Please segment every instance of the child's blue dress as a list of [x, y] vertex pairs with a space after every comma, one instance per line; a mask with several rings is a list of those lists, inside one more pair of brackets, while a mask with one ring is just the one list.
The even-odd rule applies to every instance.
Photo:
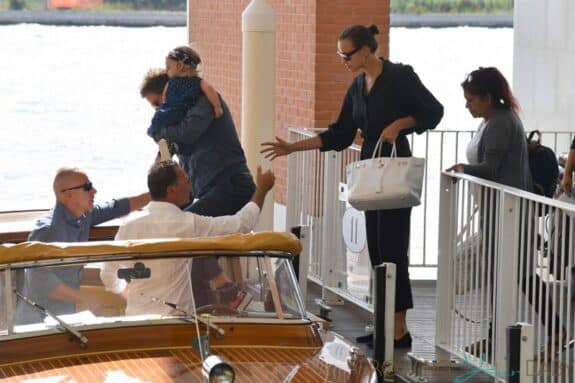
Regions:
[[[200, 83], [201, 79], [197, 76], [191, 77], [173, 77], [168, 82], [168, 87], [165, 101], [156, 112], [153, 117], [151, 124], [146, 133], [154, 139], [161, 129], [177, 123], [181, 122], [189, 109], [194, 105], [201, 93]], [[177, 151], [179, 154], [188, 155], [191, 153], [191, 146], [180, 143], [177, 143]]]

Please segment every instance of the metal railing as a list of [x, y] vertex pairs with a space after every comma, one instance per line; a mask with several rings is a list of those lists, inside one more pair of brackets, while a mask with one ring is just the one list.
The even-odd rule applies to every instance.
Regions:
[[[296, 152], [288, 157], [288, 177], [286, 227], [309, 225], [309, 234], [307, 239], [309, 255], [309, 278], [322, 286], [323, 291], [328, 290], [369, 310], [373, 310], [370, 287], [371, 269], [364, 236], [362, 232], [363, 214], [346, 205], [345, 188], [346, 181], [345, 167], [348, 163], [358, 160], [360, 147], [354, 145], [341, 152], [323, 152], [316, 151]], [[439, 189], [441, 171], [458, 162], [465, 162], [465, 149], [475, 131], [458, 131], [437, 130], [410, 136], [413, 155], [426, 158], [426, 167], [421, 206], [412, 210], [410, 253], [410, 274], [412, 279], [436, 279], [438, 245]], [[574, 132], [542, 132], [543, 143], [554, 149], [557, 154], [567, 152]], [[291, 143], [318, 134], [322, 129], [306, 129], [290, 128], [288, 139]], [[347, 236], [347, 245], [343, 240]]]
[[529, 348], [530, 357], [524, 359], [528, 381], [561, 383], [573, 381], [573, 368], [575, 364], [575, 355], [569, 341], [573, 336], [575, 287], [573, 273], [575, 264], [573, 254], [575, 219], [575, 205], [542, 197], [513, 188], [469, 176], [444, 173], [441, 178], [439, 257], [437, 288], [437, 303], [436, 344], [494, 377], [496, 381], [506, 380], [515, 372], [506, 370], [506, 328], [519, 322], [534, 325], [534, 341]]

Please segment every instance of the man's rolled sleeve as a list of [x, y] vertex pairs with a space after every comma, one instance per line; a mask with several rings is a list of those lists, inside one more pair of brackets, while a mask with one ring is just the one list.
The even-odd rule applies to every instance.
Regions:
[[256, 225], [260, 214], [260, 209], [256, 203], [250, 202], [243, 207], [238, 213], [240, 220], [240, 224], [238, 232], [243, 233], [248, 233], [252, 231]]
[[258, 206], [255, 202], [250, 202], [234, 215], [215, 217], [209, 217], [198, 215], [193, 215], [193, 226], [190, 226], [192, 232], [190, 236], [205, 236], [224, 235], [236, 233], [248, 233], [252, 231], [257, 223], [259, 216], [260, 210]]
[[104, 222], [117, 218], [124, 216], [130, 213], [130, 203], [128, 198], [124, 198], [120, 199], [115, 199], [101, 205], [96, 205], [92, 211], [92, 218], [91, 225], [97, 225]]
[[100, 277], [107, 291], [110, 291], [114, 293], [119, 294], [123, 292], [127, 285], [127, 281], [117, 278], [117, 271], [124, 265], [120, 262], [104, 262], [101, 269], [100, 273]]

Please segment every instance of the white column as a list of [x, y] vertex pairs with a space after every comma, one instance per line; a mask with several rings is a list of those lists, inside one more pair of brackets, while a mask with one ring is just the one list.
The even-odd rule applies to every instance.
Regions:
[[[242, 33], [243, 37], [242, 50], [242, 135], [242, 143], [250, 170], [255, 176], [258, 163], [264, 167], [269, 167], [269, 163], [260, 153], [260, 146], [261, 142], [274, 140], [275, 102], [275, 13], [266, 0], [252, 0], [242, 13]], [[266, 200], [260, 219], [257, 230], [273, 230], [273, 208], [274, 200], [273, 193], [269, 193]]]
[[575, 64], [575, 2], [571, 0], [554, 0], [550, 1], [532, 0], [516, 0], [514, 7], [514, 52], [513, 87], [522, 109], [522, 116], [526, 130], [564, 130], [575, 131], [575, 78], [573, 71]]

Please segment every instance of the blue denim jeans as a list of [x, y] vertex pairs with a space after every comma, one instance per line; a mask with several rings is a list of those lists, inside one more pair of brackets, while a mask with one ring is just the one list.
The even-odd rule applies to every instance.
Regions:
[[200, 196], [190, 205], [184, 210], [206, 216], [216, 216], [233, 215], [250, 201], [255, 191], [255, 184], [249, 171], [243, 172], [217, 178], [207, 192]]

